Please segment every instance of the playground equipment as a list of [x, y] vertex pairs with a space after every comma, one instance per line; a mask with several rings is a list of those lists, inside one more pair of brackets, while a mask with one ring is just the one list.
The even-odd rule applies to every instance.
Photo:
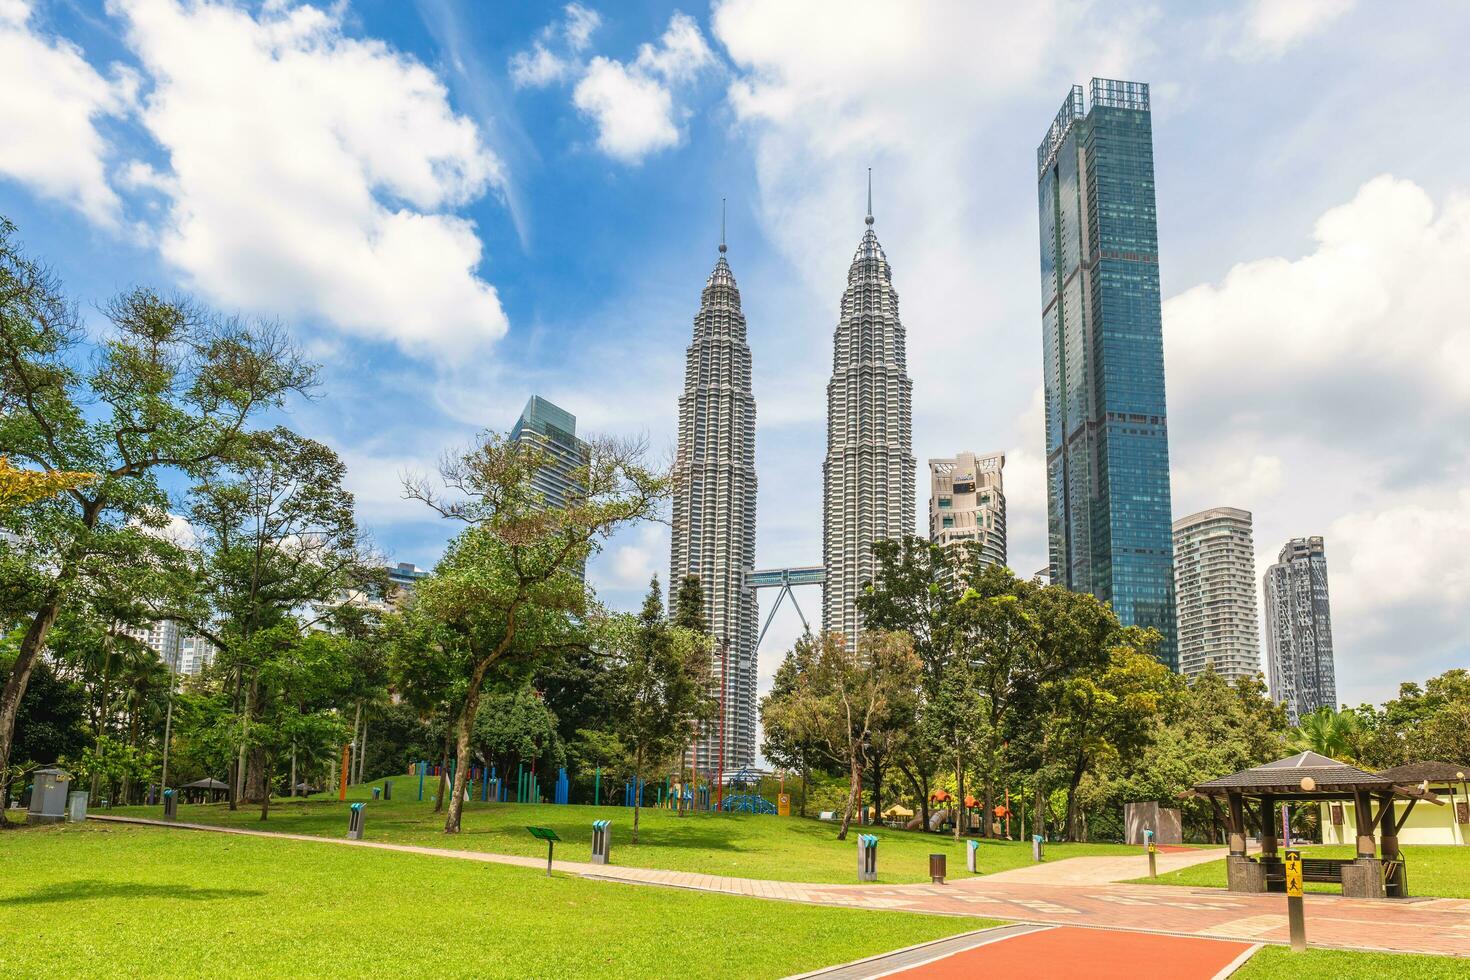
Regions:
[[624, 806], [629, 807], [635, 806], [635, 801], [641, 802], [645, 786], [644, 781], [640, 778], [635, 778], [627, 783], [625, 787]]
[[363, 839], [365, 819], [365, 803], [359, 802], [350, 804], [348, 839], [359, 840]]
[[858, 881], [876, 881], [876, 850], [878, 843], [878, 839], [875, 835], [859, 834], [857, 838], [858, 870]]
[[744, 812], [774, 815], [778, 813], [778, 808], [763, 797], [755, 794], [737, 794], [725, 797], [720, 806], [727, 812]]
[[164, 789], [163, 796], [164, 819], [170, 821], [177, 821], [177, 798], [174, 789]]
[[566, 769], [563, 767], [559, 769], [559, 773], [555, 788], [554, 802], [559, 805], [567, 805], [569, 801], [569, 778], [568, 780]]
[[591, 863], [607, 865], [610, 861], [610, 829], [611, 821], [605, 819], [593, 821], [593, 829], [591, 857]]

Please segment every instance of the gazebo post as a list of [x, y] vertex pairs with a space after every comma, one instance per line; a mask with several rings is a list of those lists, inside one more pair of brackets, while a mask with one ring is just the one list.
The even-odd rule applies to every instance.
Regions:
[[1231, 856], [1246, 857], [1246, 844], [1245, 821], [1243, 809], [1243, 796], [1238, 792], [1228, 792], [1227, 797], [1229, 818], [1228, 822], [1229, 844], [1229, 851]]
[[1265, 891], [1285, 891], [1284, 867], [1278, 852], [1278, 843], [1276, 825], [1274, 816], [1275, 796], [1264, 792], [1259, 799], [1259, 816], [1261, 847], [1260, 863], [1264, 871]]
[[[1407, 887], [1405, 866], [1401, 863], [1398, 839], [1399, 826], [1396, 816], [1393, 793], [1382, 795], [1380, 802], [1382, 809], [1380, 838], [1381, 844], [1381, 857], [1384, 863], [1395, 862], [1389, 880], [1385, 882], [1385, 892], [1388, 885], [1392, 884], [1395, 897], [1407, 897]], [[1410, 800], [1410, 810], [1417, 800]]]
[[1246, 805], [1243, 793], [1237, 790], [1227, 790], [1229, 821], [1229, 854], [1227, 858], [1227, 884], [1230, 891], [1254, 893], [1266, 891], [1265, 868], [1248, 857], [1246, 851]]

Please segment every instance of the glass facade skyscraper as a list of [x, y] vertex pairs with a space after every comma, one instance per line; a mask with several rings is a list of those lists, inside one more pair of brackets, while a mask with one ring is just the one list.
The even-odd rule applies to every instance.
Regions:
[[1159, 658], [1177, 670], [1170, 489], [1151, 120], [1148, 84], [1093, 78], [1089, 98], [1075, 85], [1037, 150], [1044, 353], [1050, 581], [1110, 602], [1123, 624], [1155, 627], [1163, 635]]

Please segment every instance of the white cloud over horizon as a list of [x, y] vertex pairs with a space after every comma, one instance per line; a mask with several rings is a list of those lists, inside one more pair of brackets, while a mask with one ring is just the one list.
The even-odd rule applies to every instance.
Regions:
[[33, 23], [34, 7], [28, 0], [0, 0], [0, 133], [0, 176], [8, 176], [45, 197], [70, 205], [104, 228], [117, 229], [121, 218], [121, 202], [107, 180], [110, 150], [97, 124], [102, 117], [125, 115], [133, 109], [138, 81], [129, 70], [114, 66], [112, 79], [104, 78], [87, 60], [79, 47], [64, 38], [47, 36]]
[[680, 144], [681, 123], [688, 112], [675, 102], [675, 88], [687, 85], [717, 60], [694, 19], [676, 9], [656, 43], [642, 43], [635, 58], [627, 63], [599, 54], [584, 63], [581, 59], [601, 16], [575, 3], [566, 6], [563, 19], [544, 27], [530, 49], [513, 54], [509, 68], [516, 86], [538, 88], [575, 79], [571, 104], [597, 127], [596, 145], [606, 155], [627, 164], [637, 164], [650, 154]]

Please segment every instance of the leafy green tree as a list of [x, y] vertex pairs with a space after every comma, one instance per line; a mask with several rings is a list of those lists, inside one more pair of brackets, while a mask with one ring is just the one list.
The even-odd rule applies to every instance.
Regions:
[[894, 704], [911, 695], [918, 684], [922, 666], [906, 633], [869, 631], [860, 635], [856, 646], [850, 646], [841, 634], [826, 634], [819, 640], [804, 638], [797, 642], [803, 648], [796, 660], [806, 664], [788, 696], [768, 702], [762, 715], [800, 740], [816, 746], [827, 759], [847, 770], [848, 792], [837, 839], [844, 841], [860, 800], [874, 739], [882, 740], [885, 726], [910, 723], [900, 719]]
[[512, 759], [525, 763], [529, 768], [539, 763], [543, 773], [566, 763], [566, 752], [559, 731], [557, 717], [545, 702], [529, 684], [513, 691], [494, 691], [484, 699], [476, 720], [473, 743], [474, 751], [485, 765], [496, 764], [502, 777], [510, 771]]
[[297, 643], [297, 617], [305, 617], [304, 626], [337, 627], [345, 616], [361, 634], [372, 627], [352, 610], [359, 596], [375, 585], [375, 573], [360, 548], [351, 495], [344, 487], [345, 465], [327, 446], [280, 427], [251, 435], [232, 461], [207, 468], [191, 492], [190, 520], [199, 535], [198, 593], [206, 602], [206, 615], [191, 624], [218, 646], [216, 661], [231, 687], [240, 738], [231, 780], [231, 808], [241, 800], [268, 803], [268, 755], [275, 750], [266, 733], [254, 739], [250, 731], [257, 717], [275, 717], [282, 705], [267, 703], [277, 692], [261, 683], [261, 671], [268, 668], [280, 677], [289, 671], [280, 658], [309, 649]]
[[[681, 755], [693, 724], [713, 717], [715, 704], [705, 688], [709, 672], [708, 646], [705, 635], [673, 626], [665, 620], [658, 579], [654, 577], [638, 618], [613, 617], [602, 624], [605, 641], [616, 660], [614, 688], [614, 731], [631, 760], [631, 777], [637, 781], [664, 771]], [[635, 794], [632, 841], [637, 844], [641, 809], [641, 794]]]
[[1352, 748], [1359, 729], [1359, 716], [1351, 710], [1338, 711], [1328, 706], [1324, 706], [1301, 718], [1291, 735], [1291, 741], [1299, 751], [1311, 751], [1327, 757], [1345, 761], [1357, 761], [1351, 757]]
[[157, 530], [166, 523], [168, 497], [159, 477], [168, 473], [194, 476], [243, 449], [248, 420], [314, 383], [314, 369], [301, 359], [279, 328], [220, 318], [185, 300], [164, 298], [144, 288], [125, 293], [103, 308], [111, 329], [94, 347], [56, 281], [40, 264], [24, 255], [11, 224], [0, 218], [0, 442], [13, 461], [46, 471], [97, 474], [93, 481], [0, 514], [0, 524], [24, 538], [30, 558], [18, 653], [0, 692], [0, 780], [8, 770], [20, 701], [60, 610], [112, 570], [139, 566], [140, 559], [159, 550]]
[[811, 668], [816, 649], [815, 641], [808, 635], [798, 641], [784, 657], [775, 674], [771, 690], [760, 701], [763, 756], [781, 768], [801, 774], [803, 789], [799, 803], [799, 815], [805, 817], [808, 792], [814, 769], [820, 768], [824, 760], [814, 727], [802, 710], [806, 704], [797, 701], [807, 692], [801, 680]]
[[[587, 643], [580, 623], [587, 611], [587, 591], [580, 574], [589, 556], [620, 527], [650, 517], [667, 493], [668, 478], [647, 465], [642, 445], [603, 439], [591, 440], [585, 465], [573, 468], [568, 479], [576, 488], [559, 507], [534, 488], [533, 477], [551, 461], [541, 449], [500, 434], [487, 433], [468, 451], [446, 459], [440, 474], [457, 499], [447, 500], [426, 481], [410, 481], [406, 491], [444, 515], [470, 525], [452, 543], [433, 575], [415, 589], [421, 609], [454, 635], [464, 656], [463, 697], [454, 726], [457, 757], [468, 759], [474, 723], [487, 682], [493, 690], [519, 686], [549, 657]], [[459, 833], [466, 765], [457, 768], [444, 832]]]
[[[43, 660], [36, 665], [18, 714], [12, 778], [23, 780], [28, 772], [39, 767], [53, 764], [64, 758], [75, 758], [83, 752], [90, 741], [86, 727], [85, 693], [81, 684], [58, 677], [52, 667]], [[7, 665], [7, 651], [0, 645], [0, 670]], [[9, 805], [7, 800], [0, 800], [0, 810]], [[14, 656], [13, 648], [8, 654]]]

